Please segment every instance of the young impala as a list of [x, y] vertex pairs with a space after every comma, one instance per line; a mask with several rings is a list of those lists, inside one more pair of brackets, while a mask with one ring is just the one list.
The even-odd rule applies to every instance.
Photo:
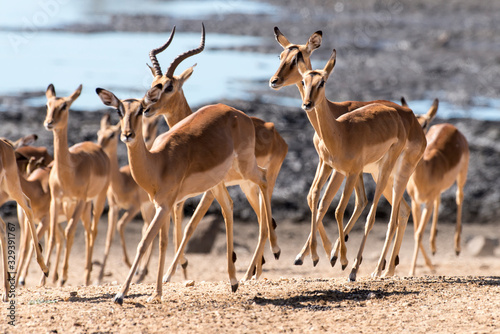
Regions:
[[[384, 104], [374, 103], [344, 114], [337, 118], [335, 110], [336, 106], [325, 98], [325, 85], [335, 65], [336, 52], [335, 49], [323, 70], [310, 70], [300, 52], [297, 56], [297, 67], [302, 76], [302, 108], [307, 114], [316, 132], [330, 153], [330, 163], [334, 169], [345, 175], [346, 179], [344, 190], [337, 211], [340, 246], [340, 261], [343, 266], [347, 265], [342, 219], [349, 198], [355, 185], [364, 171], [372, 174], [377, 184], [372, 205], [367, 219], [364, 236], [348, 279], [355, 280], [368, 234], [373, 226], [378, 202], [385, 189], [385, 194], [393, 193], [389, 197], [392, 207], [386, 238], [382, 252], [373, 276], [380, 276], [385, 265], [385, 258], [395, 233], [397, 231], [389, 265], [384, 275], [389, 276], [394, 274], [397, 258], [408, 219], [398, 220], [400, 205], [408, 181], [423, 153], [426, 143], [425, 136], [414, 114], [410, 109], [403, 107], [396, 108]], [[316, 233], [316, 225], [311, 228], [311, 235]]]
[[[461, 217], [464, 194], [463, 190], [466, 183], [469, 159], [469, 149], [467, 139], [454, 125], [446, 123], [435, 125], [429, 128], [429, 124], [435, 116], [438, 108], [438, 100], [436, 99], [427, 114], [417, 117], [426, 132], [427, 146], [423, 156], [416, 168], [408, 183], [407, 190], [412, 200], [412, 211], [415, 235], [415, 248], [409, 275], [414, 275], [419, 248], [421, 250], [427, 266], [433, 271], [434, 268], [422, 245], [422, 237], [431, 215], [433, 215], [430, 242], [433, 255], [436, 250], [435, 242], [441, 193], [448, 189], [456, 182], [457, 186], [456, 197], [457, 210], [456, 225], [454, 240], [456, 254], [460, 254]], [[407, 103], [402, 99], [403, 105]]]
[[[90, 142], [81, 142], [68, 148], [68, 137], [67, 133], [69, 113], [69, 109], [72, 104], [80, 95], [82, 88], [81, 84], [74, 93], [67, 97], [56, 97], [55, 87], [51, 83], [46, 90], [47, 106], [46, 117], [44, 123], [46, 129], [53, 132], [54, 142], [54, 162], [49, 179], [49, 184], [51, 193], [49, 239], [47, 250], [47, 262], [49, 262], [55, 239], [56, 226], [58, 222], [59, 209], [63, 203], [69, 203], [73, 208], [73, 214], [67, 225], [65, 232], [66, 236], [66, 247], [64, 256], [63, 273], [60, 284], [64, 284], [68, 277], [68, 269], [69, 257], [74, 240], [77, 224], [81, 217], [85, 230], [86, 251], [85, 258], [85, 272], [84, 281], [87, 286], [90, 282], [90, 276], [92, 268], [92, 254], [99, 220], [104, 208], [110, 175], [110, 165], [109, 158], [98, 144]], [[91, 220], [91, 209], [93, 213]]]
[[[160, 82], [164, 87], [158, 102], [150, 106], [146, 116], [163, 115], [169, 126], [172, 127], [180, 121], [193, 113], [184, 95], [182, 87], [184, 83], [191, 75], [193, 71], [193, 66], [187, 69], [179, 75], [174, 75], [175, 70], [182, 61], [203, 51], [205, 42], [205, 29], [202, 25], [202, 34], [200, 46], [184, 53], [175, 58], [163, 76], [158, 60], [155, 56], [165, 50], [172, 40], [175, 30], [175, 26], [169, 39], [162, 47], [151, 50], [150, 55], [153, 66], [151, 70], [154, 77], [152, 85], [153, 89]], [[266, 169], [268, 185], [268, 197], [271, 198], [277, 177], [288, 150], [288, 146], [275, 128], [273, 123], [267, 122], [257, 118], [251, 117], [255, 130], [255, 145], [254, 150], [258, 165]], [[164, 278], [164, 282], [170, 281], [179, 259], [182, 261], [184, 247], [201, 219], [205, 214], [214, 198], [208, 192], [202, 199], [195, 213], [187, 226], [178, 252]], [[236, 173], [230, 173], [225, 181], [227, 186], [238, 184], [241, 188], [258, 217], [260, 228], [265, 229], [266, 221], [260, 221], [259, 196], [259, 190], [256, 185], [243, 179]], [[261, 255], [266, 239], [260, 240], [252, 261], [243, 279], [249, 280], [253, 274], [257, 279], [262, 271], [262, 263], [263, 259]], [[276, 239], [275, 231], [276, 225], [269, 210], [267, 221], [274, 223], [266, 229], [269, 233], [272, 250], [277, 259], [280, 252]]]
[[[319, 162], [315, 177], [308, 195], [308, 203], [312, 213], [311, 231], [308, 240], [296, 258], [295, 264], [299, 265], [303, 263], [303, 258], [311, 251], [314, 265], [319, 259], [316, 250], [316, 225], [320, 233], [325, 250], [329, 256], [332, 266], [336, 263], [341, 241], [338, 238], [333, 249], [324, 229], [322, 220], [327, 211], [330, 204], [344, 179], [344, 175], [336, 170], [331, 162], [333, 152], [329, 151], [319, 133], [315, 132], [313, 141], [319, 156]], [[298, 69], [297, 60], [300, 55], [308, 69], [311, 69], [310, 56], [321, 45], [322, 37], [322, 32], [318, 31], [311, 35], [307, 43], [302, 45], [292, 43], [275, 27], [275, 38], [284, 49], [280, 55], [280, 64], [276, 72], [271, 78], [269, 82], [270, 87], [277, 90], [284, 86], [296, 84], [302, 97], [303, 95], [302, 77]], [[375, 103], [386, 105], [397, 110], [402, 109], [400, 106], [390, 101], [382, 100], [365, 102], [357, 101], [334, 102], [327, 100], [331, 115], [336, 119], [344, 114], [370, 104]], [[354, 211], [344, 230], [345, 239], [367, 204], [362, 175], [355, 183], [355, 189], [356, 199]], [[402, 201], [399, 216], [399, 221], [406, 221], [410, 214], [410, 208], [406, 201]], [[331, 176], [318, 207], [318, 203], [321, 190], [331, 172]], [[391, 190], [386, 188], [383, 193], [390, 203], [392, 197]], [[343, 220], [343, 216], [337, 207], [336, 216], [337, 223]], [[317, 123], [316, 118], [307, 114], [311, 123]]]
[[[160, 232], [159, 245], [160, 249], [156, 290], [149, 300], [160, 300], [162, 292], [162, 277], [167, 244], [170, 213], [175, 204], [193, 196], [210, 191], [221, 205], [226, 225], [227, 253], [228, 269], [232, 291], [236, 291], [238, 287], [234, 265], [233, 236], [232, 201], [223, 181], [230, 172], [239, 174], [241, 178], [258, 185], [261, 193], [261, 219], [265, 219], [270, 203], [267, 193], [266, 171], [258, 166], [254, 154], [255, 132], [252, 120], [240, 111], [220, 104], [203, 107], [174, 126], [167, 132], [157, 137], [149, 151], [143, 140], [141, 124], [145, 106], [144, 99], [135, 99], [119, 100], [113, 93], [97, 87], [96, 91], [104, 104], [116, 108], [120, 117], [121, 139], [127, 146], [128, 157], [133, 178], [148, 194], [156, 209], [155, 216], [138, 246], [136, 255], [126, 280], [119, 292], [113, 300], [117, 303], [122, 304], [140, 260], [156, 235]], [[157, 101], [163, 89], [163, 85], [159, 84], [147, 93], [152, 102]]]

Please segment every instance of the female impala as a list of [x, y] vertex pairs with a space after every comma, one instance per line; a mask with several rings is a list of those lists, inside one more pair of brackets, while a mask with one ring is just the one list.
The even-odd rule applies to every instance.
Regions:
[[[126, 143], [131, 171], [135, 181], [147, 192], [156, 209], [156, 213], [146, 233], [142, 238], [137, 249], [137, 253], [125, 282], [120, 291], [114, 298], [115, 302], [121, 304], [140, 260], [155, 237], [160, 231], [158, 272], [156, 290], [149, 300], [157, 300], [161, 298], [162, 290], [162, 278], [168, 235], [168, 229], [170, 213], [175, 204], [190, 197], [210, 190], [221, 206], [226, 224], [228, 270], [232, 291], [236, 291], [238, 284], [235, 274], [233, 239], [232, 201], [223, 182], [229, 172], [238, 173], [241, 178], [257, 184], [261, 192], [261, 219], [265, 219], [270, 203], [267, 193], [266, 171], [258, 166], [254, 154], [255, 132], [252, 120], [241, 111], [219, 104], [204, 107], [178, 123], [167, 132], [156, 138], [151, 149], [147, 149], [143, 139], [141, 123], [144, 110], [144, 98], [139, 100], [134, 99], [120, 100], [112, 93], [98, 87], [96, 91], [104, 104], [116, 108], [119, 114], [122, 133], [121, 140]], [[159, 84], [148, 92], [150, 100], [154, 103], [159, 97], [164, 87]]]
[[[424, 134], [412, 111], [407, 108], [395, 108], [382, 104], [374, 103], [345, 114], [337, 118], [332, 110], [336, 106], [326, 99], [324, 86], [334, 67], [336, 59], [335, 49], [323, 70], [309, 70], [300, 52], [297, 56], [297, 67], [302, 76], [302, 107], [306, 112], [315, 130], [330, 153], [330, 165], [346, 177], [345, 189], [337, 209], [338, 217], [343, 217], [346, 206], [355, 184], [363, 172], [371, 172], [377, 184], [372, 205], [366, 223], [365, 233], [348, 279], [355, 280], [362, 258], [362, 254], [367, 236], [373, 225], [378, 202], [384, 190], [392, 191], [392, 210], [385, 242], [382, 253], [373, 276], [380, 276], [385, 264], [385, 257], [395, 232], [397, 232], [389, 266], [384, 275], [390, 276], [394, 274], [397, 258], [408, 219], [398, 220], [400, 205], [408, 181], [423, 153], [426, 143]], [[340, 261], [343, 266], [347, 265], [346, 251], [341, 219], [338, 223], [340, 246]], [[316, 226], [312, 226], [311, 234], [315, 234]]]
[[[203, 51], [205, 42], [205, 30], [203, 25], [200, 47], [186, 52], [176, 57], [167, 70], [164, 76], [155, 55], [165, 50], [172, 40], [175, 30], [174, 28], [168, 41], [162, 47], [151, 50], [150, 55], [153, 66], [151, 70], [154, 77], [152, 88], [160, 82], [164, 88], [158, 102], [150, 106], [146, 116], [155, 115], [163, 115], [170, 127], [193, 113], [184, 95], [182, 87], [184, 83], [191, 75], [194, 67], [189, 68], [176, 77], [174, 73], [179, 64], [186, 59]], [[273, 123], [265, 122], [255, 117], [251, 117], [255, 130], [256, 137], [254, 150], [257, 164], [267, 170], [268, 192], [268, 197], [271, 198], [277, 177], [288, 150], [287, 144], [276, 130]], [[179, 259], [183, 254], [183, 249], [199, 222], [206, 212], [214, 199], [208, 192], [202, 199], [196, 211], [186, 229], [184, 237], [179, 248], [179, 253], [174, 259], [164, 278], [164, 282], [170, 281]], [[259, 219], [259, 189], [253, 184], [241, 179], [238, 174], [231, 173], [226, 180], [226, 186], [239, 184]], [[254, 257], [243, 279], [248, 281], [254, 274], [257, 279], [262, 271], [262, 257], [258, 254], [264, 245], [265, 239], [259, 241]], [[279, 257], [280, 251], [277, 245], [275, 230], [276, 226], [269, 210], [268, 222], [274, 223], [268, 229], [270, 237], [270, 242], [275, 258]], [[265, 221], [259, 221], [261, 228], [265, 228]]]
[[[333, 249], [324, 229], [322, 220], [330, 204], [340, 187], [344, 177], [342, 173], [338, 173], [330, 162], [332, 158], [332, 154], [325, 145], [320, 135], [316, 132], [313, 139], [315, 147], [319, 156], [319, 162], [315, 177], [308, 195], [308, 203], [312, 213], [311, 231], [308, 240], [296, 258], [295, 264], [299, 265], [303, 263], [303, 259], [310, 250], [314, 265], [319, 259], [316, 250], [316, 232], [314, 225], [318, 228], [325, 249], [333, 267], [336, 262], [341, 240], [337, 240]], [[322, 37], [322, 32], [318, 31], [311, 35], [307, 43], [302, 45], [292, 43], [275, 27], [275, 38], [284, 49], [280, 56], [280, 64], [275, 74], [271, 78], [269, 84], [271, 88], [279, 90], [281, 87], [296, 84], [302, 97], [303, 95], [302, 77], [299, 72], [297, 64], [299, 53], [308, 69], [311, 69], [310, 56], [321, 45]], [[363, 102], [358, 101], [334, 102], [327, 100], [332, 117], [337, 118], [346, 113], [367, 105], [374, 103], [386, 105], [397, 110], [402, 107], [390, 101], [382, 100]], [[344, 230], [346, 240], [348, 235], [367, 203], [362, 175], [355, 184], [356, 203], [353, 213]], [[399, 216], [400, 221], [407, 220], [410, 213], [410, 208], [406, 201], [402, 201]], [[318, 208], [320, 192], [331, 172], [331, 176]], [[391, 203], [392, 193], [388, 188], [383, 194]], [[342, 221], [343, 217], [337, 209], [336, 214], [337, 221]], [[317, 123], [316, 118], [309, 116], [310, 123]]]
[[[107, 194], [109, 210], [108, 213], [108, 230], [105, 247], [103, 260], [97, 282], [101, 282], [103, 277], [106, 263], [110, 248], [116, 228], [118, 228], [122, 245], [124, 262], [130, 267], [131, 265], [127, 254], [125, 238], [125, 227], [140, 211], [144, 221], [144, 232], [154, 216], [154, 209], [153, 205], [149, 200], [148, 194], [140, 187], [137, 184], [132, 177], [129, 165], [119, 167], [117, 151], [118, 139], [120, 131], [120, 124], [114, 125], [110, 125], [110, 115], [106, 114], [101, 120], [97, 143], [101, 146], [108, 156], [110, 160], [110, 184]], [[141, 282], [147, 272], [146, 267], [139, 270], [140, 275], [139, 280]], [[118, 221], [118, 216], [120, 209], [124, 209], [125, 211]], [[144, 121], [143, 128], [150, 126], [150, 123]], [[150, 248], [146, 257], [146, 264], [149, 260]], [[151, 137], [155, 137], [153, 133]]]
[[[461, 132], [451, 124], [446, 123], [431, 126], [426, 134], [427, 146], [423, 156], [416, 168], [408, 183], [407, 190], [412, 200], [412, 211], [415, 233], [415, 248], [409, 275], [414, 275], [419, 248], [421, 250], [427, 266], [433, 271], [434, 268], [422, 245], [422, 236], [432, 213], [433, 217], [431, 231], [431, 252], [435, 253], [435, 241], [441, 193], [448, 189], [456, 182], [457, 186], [456, 196], [457, 210], [457, 223], [455, 233], [455, 251], [458, 256], [460, 252], [461, 217], [464, 194], [463, 189], [466, 183], [469, 159], [469, 149], [467, 140]], [[418, 117], [425, 131], [437, 112], [438, 100], [436, 99], [432, 107], [426, 115]], [[421, 205], [425, 206], [422, 213]], [[402, 105], [406, 105], [404, 99]]]
[[[34, 224], [34, 219], [30, 201], [28, 197], [23, 192], [21, 186], [13, 147], [5, 141], [0, 139], [0, 203], [4, 203], [9, 200], [15, 200], [24, 212], [27, 218], [27, 226], [36, 251], [36, 258], [45, 276], [48, 276], [48, 266], [45, 265]], [[6, 224], [0, 216], [0, 240], [2, 265], [3, 269], [2, 273], [3, 275], [2, 279], [6, 293], [1, 297], [4, 302], [8, 300], [9, 290], [9, 283], [7, 277], [7, 272], [15, 269], [7, 261], [7, 244], [6, 235], [7, 237]], [[25, 225], [20, 222], [20, 224], [24, 229]]]
[[[70, 105], [80, 96], [82, 86], [80, 85], [74, 93], [67, 97], [56, 97], [54, 85], [50, 84], [46, 90], [47, 106], [46, 117], [44, 123], [46, 129], [53, 132], [54, 140], [54, 165], [50, 173], [49, 182], [51, 194], [49, 240], [47, 250], [47, 261], [49, 262], [55, 239], [56, 226], [59, 213], [59, 209], [64, 202], [71, 203], [73, 214], [65, 230], [67, 243], [64, 256], [63, 273], [60, 283], [62, 285], [67, 281], [68, 272], [69, 255], [74, 241], [74, 237], [78, 221], [82, 218], [86, 236], [85, 274], [84, 281], [87, 286], [90, 282], [90, 276], [92, 268], [92, 254], [99, 220], [104, 208], [110, 175], [110, 162], [105, 152], [96, 143], [84, 142], [76, 144], [69, 148], [67, 130]], [[91, 221], [91, 209], [94, 213]]]

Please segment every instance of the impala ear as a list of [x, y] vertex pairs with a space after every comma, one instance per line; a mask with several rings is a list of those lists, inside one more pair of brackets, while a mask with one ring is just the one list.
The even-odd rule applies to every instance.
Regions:
[[56, 96], [56, 94], [55, 89], [53, 84], [49, 84], [49, 86], [47, 87], [46, 94], [46, 98], [48, 99], [57, 97]]
[[409, 107], [404, 97], [401, 97], [401, 105], [404, 107], [410, 108]]
[[194, 65], [183, 71], [178, 77], [181, 83], [181, 85], [188, 79], [189, 79], [192, 74], [194, 70], [194, 67], [198, 65], [196, 64], [194, 64]]
[[119, 109], [119, 107], [121, 103], [117, 97], [111, 92], [107, 90], [100, 88], [96, 88], [96, 92], [97, 94], [100, 98], [104, 105], [112, 107]]
[[154, 68], [147, 63], [146, 64], [150, 70], [154, 78], [155, 76], [156, 78], [156, 74]]
[[101, 119], [100, 125], [101, 129], [103, 129], [107, 128], [111, 125], [110, 118], [110, 113], [106, 113]]
[[297, 61], [297, 64], [299, 72], [302, 75], [304, 75], [309, 69], [306, 64], [304, 59], [303, 56], [302, 52], [299, 52], [296, 57]]
[[324, 68], [324, 70], [326, 73], [328, 77], [331, 73], [335, 65], [336, 61], [336, 51], [337, 50], [333, 49], [331, 56]]
[[439, 104], [439, 100], [437, 99], [438, 98], [434, 99], [432, 106], [431, 106], [426, 115], [429, 120], [428, 119], [429, 124], [435, 117], [436, 116]]
[[274, 29], [275, 37], [279, 44], [284, 48], [291, 44], [288, 40], [281, 32], [278, 28], [279, 27], [274, 27]]
[[322, 31], [317, 31], [311, 35], [306, 45], [306, 49], [307, 49], [309, 53], [311, 53], [315, 50], [321, 46], [322, 38]]
[[72, 102], [76, 100], [80, 95], [82, 90], [82, 85], [80, 84], [76, 90], [69, 96], [69, 100]]

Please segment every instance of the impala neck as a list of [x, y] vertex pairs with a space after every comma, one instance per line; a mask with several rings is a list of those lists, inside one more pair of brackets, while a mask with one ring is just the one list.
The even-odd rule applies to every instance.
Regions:
[[324, 95], [320, 97], [319, 96], [315, 104], [315, 108], [307, 113], [310, 120], [316, 132], [320, 137], [324, 141], [329, 143], [329, 148], [333, 146], [339, 146], [341, 143], [340, 137], [343, 130], [340, 123], [336, 120], [336, 116], [330, 108], [330, 101], [328, 101]]
[[167, 123], [170, 128], [171, 128], [176, 124], [193, 113], [183, 93], [181, 88], [180, 90], [174, 93], [169, 99], [169, 103], [164, 106], [164, 112], [162, 112]]
[[137, 138], [131, 143], [126, 143], [128, 157], [131, 173], [137, 184], [150, 194], [154, 191], [152, 187], [154, 187], [153, 173], [150, 171], [154, 170], [153, 157], [154, 156], [147, 148], [142, 136], [142, 128], [135, 132]]
[[61, 176], [62, 173], [69, 173], [71, 178], [73, 178], [74, 168], [73, 170], [72, 165], [71, 156], [69, 152], [67, 130], [67, 126], [63, 128], [54, 129], [53, 133], [54, 139], [54, 156], [55, 166], [57, 166], [58, 172]]

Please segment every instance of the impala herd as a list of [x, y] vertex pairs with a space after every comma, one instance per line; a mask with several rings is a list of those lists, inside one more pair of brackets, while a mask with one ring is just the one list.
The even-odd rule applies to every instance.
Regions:
[[[186, 277], [187, 260], [184, 253], [185, 246], [215, 198], [220, 205], [226, 226], [227, 264], [232, 292], [238, 289], [235, 266], [236, 257], [233, 244], [233, 204], [227, 186], [239, 185], [257, 215], [259, 226], [258, 243], [243, 280], [258, 279], [262, 272], [264, 248], [267, 240], [276, 259], [280, 254], [271, 207], [271, 199], [276, 180], [288, 150], [288, 146], [273, 124], [223, 104], [207, 105], [193, 113], [183, 92], [183, 84], [193, 74], [194, 65], [175, 76], [175, 71], [184, 60], [202, 52], [205, 46], [205, 29], [203, 25], [200, 46], [177, 56], [164, 75], [157, 57], [173, 41], [175, 26], [166, 44], [150, 51], [152, 79], [151, 87], [142, 98], [120, 99], [109, 90], [97, 88], [96, 93], [105, 105], [115, 109], [120, 119], [119, 124], [111, 124], [109, 114], [102, 118], [97, 143], [84, 142], [68, 147], [69, 108], [81, 93], [81, 85], [68, 97], [58, 97], [52, 83], [46, 90], [47, 106], [44, 127], [53, 133], [53, 159], [45, 148], [29, 145], [37, 138], [29, 137], [18, 143], [0, 139], [0, 205], [11, 199], [18, 203], [18, 217], [22, 231], [16, 282], [24, 285], [33, 250], [43, 274], [40, 283], [44, 284], [49, 271], [53, 249], [56, 245], [56, 258], [51, 268], [52, 280], [62, 285], [67, 281], [69, 260], [78, 222], [82, 221], [85, 232], [85, 285], [90, 284], [94, 247], [100, 218], [107, 200], [109, 210], [106, 242], [97, 282], [101, 283], [115, 230], [119, 230], [123, 251], [123, 260], [130, 268], [127, 279], [113, 300], [121, 305], [136, 272], [140, 282], [147, 274], [153, 239], [159, 234], [159, 257], [155, 292], [148, 300], [161, 300], [163, 283], [169, 282], [179, 263]], [[268, 83], [275, 90], [294, 84], [298, 87], [302, 102], [301, 106], [315, 131], [313, 142], [319, 157], [319, 163], [307, 199], [311, 212], [311, 227], [308, 239], [294, 261], [300, 266], [309, 253], [315, 266], [319, 260], [317, 249], [317, 231], [333, 267], [339, 258], [343, 270], [347, 267], [346, 244], [348, 234], [368, 203], [362, 173], [371, 173], [376, 187], [361, 243], [348, 279], [355, 282], [368, 235], [374, 224], [377, 205], [382, 194], [392, 206], [384, 245], [372, 277], [393, 276], [399, 261], [399, 253], [409, 215], [413, 215], [415, 247], [409, 275], [414, 275], [419, 249], [430, 269], [434, 268], [422, 245], [423, 233], [432, 214], [431, 249], [434, 254], [440, 194], [457, 182], [457, 223], [455, 237], [455, 252], [460, 253], [461, 215], [469, 157], [467, 140], [452, 124], [440, 124], [428, 128], [438, 109], [437, 98], [427, 114], [416, 117], [403, 98], [401, 105], [385, 100], [332, 102], [325, 95], [325, 84], [331, 79], [336, 60], [335, 49], [323, 69], [313, 69], [310, 60], [313, 51], [321, 46], [322, 31], [313, 33], [305, 44], [293, 44], [275, 27], [275, 38], [283, 48], [278, 69]], [[126, 250], [124, 228], [140, 212], [145, 224], [134, 260], [130, 261]], [[328, 238], [322, 220], [345, 178], [344, 189], [335, 213], [339, 234], [334, 245]], [[182, 233], [183, 207], [186, 199], [203, 193], [200, 203]], [[171, 217], [174, 224], [175, 257], [163, 278], [169, 226]], [[0, 218], [4, 287], [8, 291], [6, 223]], [[119, 167], [117, 149], [119, 137], [126, 144], [129, 165]], [[344, 213], [353, 189], [356, 197], [354, 212], [345, 227], [343, 221]], [[157, 136], [158, 118], [161, 114], [171, 129]], [[38, 241], [48, 232], [44, 257]], [[58, 265], [64, 249], [62, 275], [58, 275]], [[411, 206], [402, 198], [406, 189], [411, 199]], [[393, 242], [388, 264], [386, 257]], [[59, 223], [67, 221], [65, 229]]]

